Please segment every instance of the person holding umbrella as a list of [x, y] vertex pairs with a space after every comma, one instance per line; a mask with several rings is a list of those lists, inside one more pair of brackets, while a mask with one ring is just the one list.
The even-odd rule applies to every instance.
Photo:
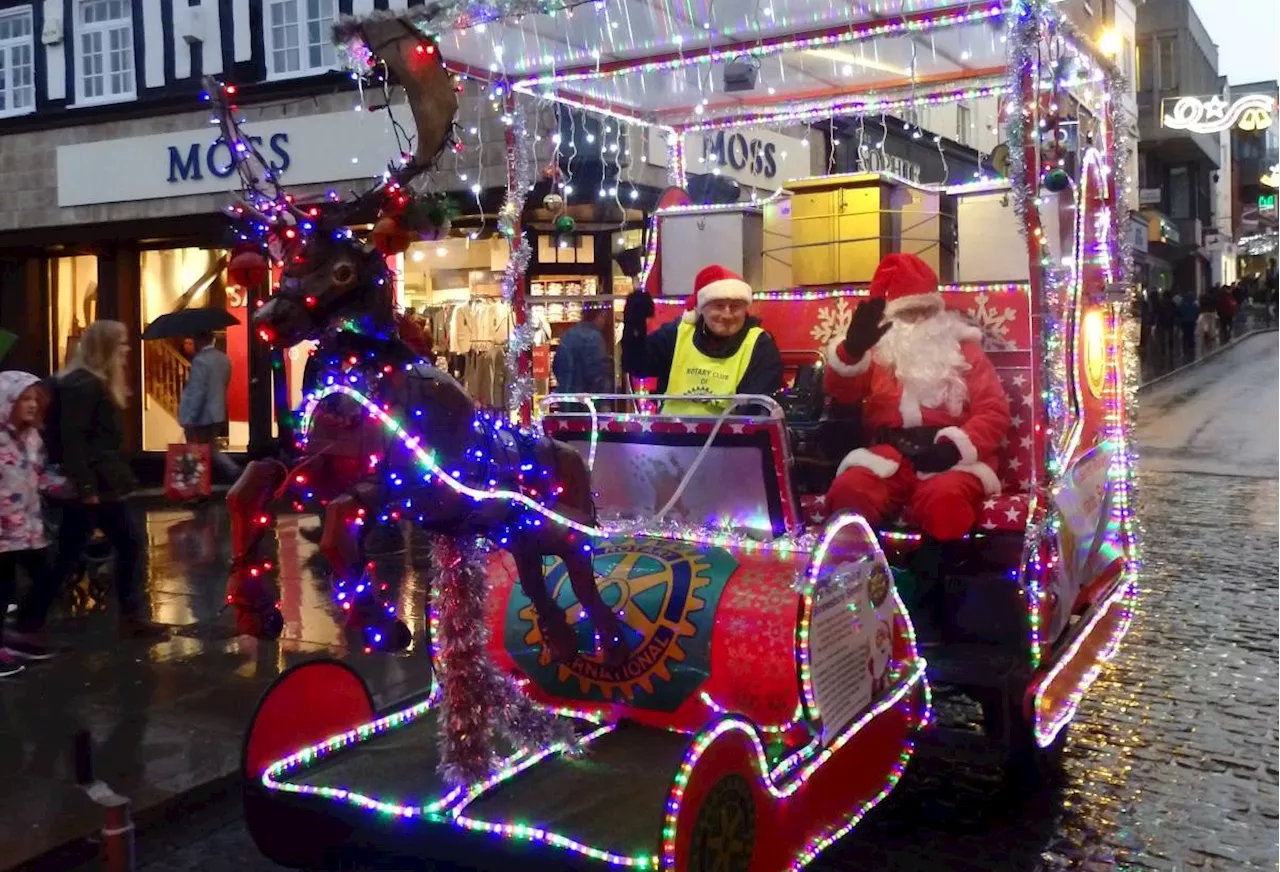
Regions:
[[151, 322], [141, 336], [144, 341], [166, 340], [191, 337], [196, 352], [191, 359], [191, 369], [179, 402], [178, 418], [188, 444], [209, 444], [211, 464], [230, 480], [236, 479], [241, 472], [236, 463], [219, 450], [216, 437], [227, 421], [226, 396], [231, 373], [231, 364], [227, 355], [214, 344], [214, 332], [240, 323], [223, 308], [200, 307], [183, 309], [163, 315]]
[[216, 436], [227, 421], [226, 397], [231, 373], [231, 363], [227, 354], [215, 345], [213, 333], [201, 332], [193, 337], [197, 351], [191, 362], [191, 369], [179, 402], [178, 419], [188, 443], [210, 445], [210, 463], [231, 481], [239, 477], [240, 471], [238, 465], [221, 451]]

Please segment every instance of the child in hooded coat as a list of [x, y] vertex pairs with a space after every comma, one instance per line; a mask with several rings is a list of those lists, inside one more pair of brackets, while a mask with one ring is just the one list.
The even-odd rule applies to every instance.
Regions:
[[[39, 430], [47, 398], [37, 376], [21, 371], [0, 371], [0, 616], [4, 615], [15, 596], [17, 571], [20, 566], [30, 578], [31, 589], [18, 612], [18, 627], [23, 628], [23, 616], [31, 612], [34, 603], [52, 598], [54, 592], [48, 589], [54, 584], [47, 558], [48, 543], [39, 492], [54, 489], [59, 485], [45, 470], [45, 448]], [[25, 633], [11, 634], [6, 639], [0, 622], [0, 678], [23, 671], [22, 660], [47, 660], [52, 653]]]

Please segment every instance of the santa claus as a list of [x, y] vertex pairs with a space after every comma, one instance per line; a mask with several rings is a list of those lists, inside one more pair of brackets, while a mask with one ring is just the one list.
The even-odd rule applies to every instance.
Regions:
[[981, 331], [956, 313], [945, 310], [936, 274], [924, 261], [912, 254], [890, 254], [879, 264], [871, 284], [871, 298], [857, 307], [845, 337], [833, 341], [827, 349], [826, 390], [837, 403], [862, 403], [862, 416], [869, 445], [850, 452], [842, 461], [826, 499], [830, 511], [853, 510], [876, 527], [905, 509], [909, 522], [939, 541], [960, 539], [974, 527], [983, 499], [999, 493], [996, 453], [1010, 425], [1009, 401], [980, 343]]

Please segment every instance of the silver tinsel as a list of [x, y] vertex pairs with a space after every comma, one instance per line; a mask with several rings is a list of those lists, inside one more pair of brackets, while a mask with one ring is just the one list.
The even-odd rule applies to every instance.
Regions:
[[[512, 176], [502, 210], [503, 214], [522, 215], [527, 196], [535, 181], [535, 170], [523, 106], [515, 101], [511, 113], [512, 144], [506, 156], [512, 168]], [[528, 298], [525, 294], [515, 320], [521, 326], [511, 332], [508, 340], [505, 357], [508, 380], [507, 405], [509, 413], [515, 414], [534, 396], [532, 379], [520, 374], [521, 358], [531, 349], [533, 336]], [[517, 283], [524, 281], [532, 255], [532, 247], [523, 231], [513, 241], [509, 259], [500, 284], [502, 297], [515, 309]]]
[[434, 574], [432, 614], [436, 660], [434, 666], [440, 688], [439, 740], [441, 753], [440, 774], [452, 785], [474, 784], [492, 775], [499, 759], [494, 739], [500, 732], [513, 747], [535, 752], [556, 743], [574, 747], [572, 723], [535, 705], [489, 658], [485, 604], [488, 592], [488, 554], [477, 540], [439, 534], [433, 536], [431, 545]]
[[1009, 62], [1005, 86], [1007, 98], [1007, 115], [1003, 122], [1004, 139], [1009, 151], [1009, 177], [1013, 208], [1024, 236], [1028, 233], [1028, 213], [1038, 192], [1038, 181], [1028, 184], [1025, 145], [1028, 134], [1026, 108], [1033, 95], [1027, 93], [1025, 78], [1031, 75], [1044, 21], [1043, 0], [1019, 0], [1008, 16], [1007, 46]]
[[1120, 121], [1121, 108], [1128, 93], [1128, 80], [1121, 73], [1109, 71], [1109, 109], [1108, 126], [1112, 133], [1113, 145], [1111, 179], [1115, 192], [1112, 214], [1112, 238], [1118, 241], [1118, 262], [1113, 265], [1115, 270], [1113, 281], [1128, 286], [1132, 273], [1133, 254], [1130, 235], [1127, 231], [1128, 213], [1124, 199], [1131, 182], [1128, 171], [1128, 162], [1131, 151], [1131, 144], [1121, 128]]
[[336, 43], [359, 37], [359, 28], [364, 22], [400, 20], [429, 35], [464, 29], [510, 17], [534, 14], [551, 14], [568, 10], [598, 0], [488, 0], [484, 3], [473, 0], [434, 0], [424, 5], [399, 11], [380, 10], [361, 16], [342, 16], [333, 26], [333, 38]]

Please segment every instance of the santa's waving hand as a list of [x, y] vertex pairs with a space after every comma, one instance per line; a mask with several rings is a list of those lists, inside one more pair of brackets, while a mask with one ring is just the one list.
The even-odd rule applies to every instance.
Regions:
[[1000, 493], [996, 454], [1010, 425], [1010, 402], [980, 343], [981, 331], [958, 314], [945, 310], [935, 272], [913, 254], [889, 254], [878, 267], [872, 281], [870, 299], [859, 305], [845, 338], [833, 340], [827, 349], [826, 391], [839, 403], [862, 402], [862, 415], [869, 446], [852, 450], [843, 460], [827, 497], [829, 511], [854, 510], [876, 527], [906, 508], [908, 521], [928, 535], [943, 541], [961, 538], [974, 527], [983, 498]]

